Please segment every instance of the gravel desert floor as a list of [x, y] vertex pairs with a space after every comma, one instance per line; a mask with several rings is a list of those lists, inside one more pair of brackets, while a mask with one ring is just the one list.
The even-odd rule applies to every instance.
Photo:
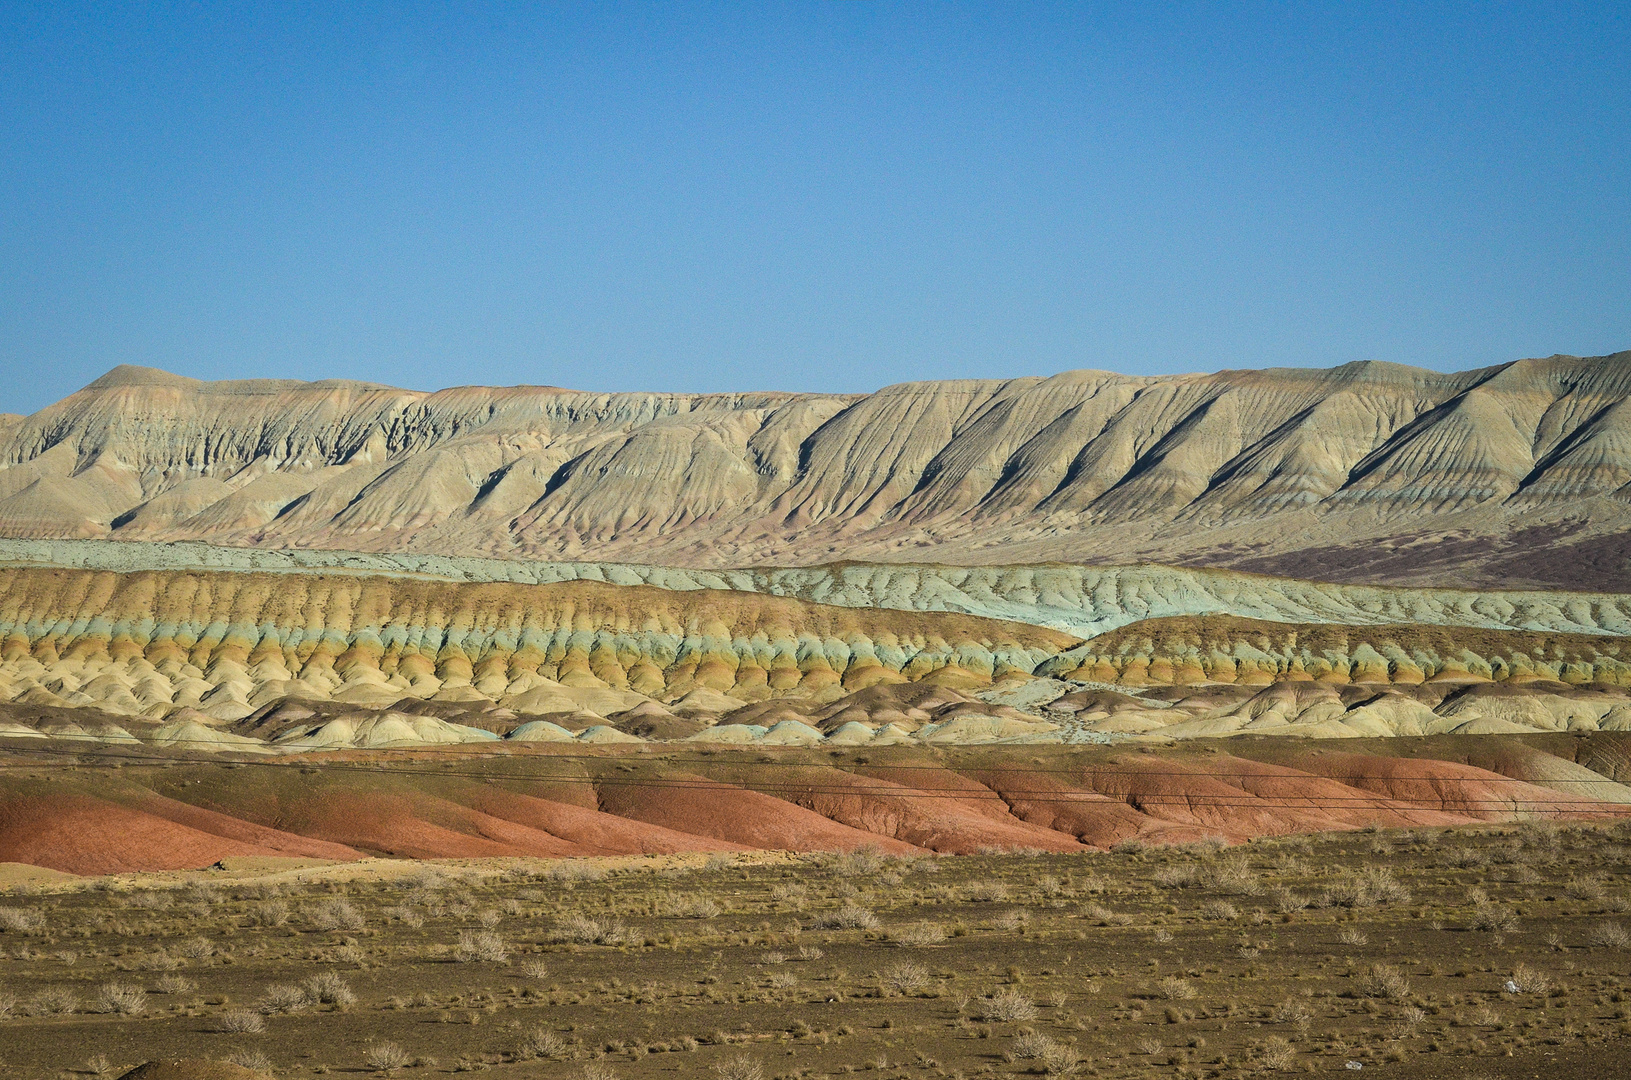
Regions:
[[1352, 1070], [1385, 1077], [1616, 1077], [1631, 1072], [1630, 831], [1623, 824], [1539, 822], [1488, 827], [1381, 830], [1162, 847], [1126, 843], [1107, 853], [996, 852], [950, 857], [850, 854], [699, 853], [611, 859], [367, 860], [228, 860], [213, 871], [75, 878], [13, 866], [0, 909], [0, 1062], [18, 1080], [115, 1075], [162, 1056], [218, 1060], [283, 1077], [489, 1073], [496, 1077], [637, 1078], [677, 1075], [725, 1078], [1059, 1076], [1220, 1077]]

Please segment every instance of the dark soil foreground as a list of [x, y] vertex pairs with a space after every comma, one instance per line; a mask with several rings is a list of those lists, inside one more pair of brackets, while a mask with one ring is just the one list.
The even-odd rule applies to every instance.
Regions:
[[1617, 823], [1386, 829], [1168, 848], [1126, 843], [1109, 853], [1014, 853], [959, 856], [752, 853], [579, 860], [488, 860], [457, 863], [232, 861], [217, 871], [12, 886], [0, 902], [0, 1055], [6, 1077], [109, 1076], [159, 1057], [217, 1058], [283, 1077], [488, 1073], [497, 1078], [816, 1077], [1233, 1077], [1309, 1073], [1389, 1077], [1604, 1078], [1631, 1075], [1631, 830]]

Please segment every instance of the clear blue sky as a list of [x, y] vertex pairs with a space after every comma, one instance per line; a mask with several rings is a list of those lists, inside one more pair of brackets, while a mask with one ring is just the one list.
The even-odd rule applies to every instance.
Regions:
[[545, 383], [600, 390], [868, 389], [907, 379], [1040, 374], [1084, 366], [1147, 373], [1381, 359], [1451, 369], [1557, 352], [1594, 354], [1631, 347], [1631, 5], [1539, 4], [797, 4], [390, 5], [24, 4], [0, 5], [0, 410], [30, 412], [122, 362], [204, 377], [356, 377], [427, 389], [462, 383]]

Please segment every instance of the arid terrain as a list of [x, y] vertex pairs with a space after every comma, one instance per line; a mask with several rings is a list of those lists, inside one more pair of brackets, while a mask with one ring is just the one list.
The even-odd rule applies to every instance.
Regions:
[[235, 861], [208, 872], [14, 885], [0, 907], [5, 982], [0, 1004], [0, 1060], [18, 1080], [118, 1075], [162, 1046], [170, 1056], [235, 1062], [264, 1076], [432, 1076], [471, 1072], [507, 1077], [909, 1078], [998, 1076], [1241, 1077], [1355, 1070], [1386, 1077], [1617, 1078], [1631, 1068], [1631, 937], [1625, 892], [1631, 857], [1624, 829], [1539, 822], [1498, 828], [1377, 830], [1226, 846], [1209, 840], [1157, 848], [1131, 843], [1091, 856], [1033, 851], [940, 858], [908, 854], [725, 855], [544, 862], [525, 859], [440, 864]]
[[462, 388], [426, 393], [362, 383], [268, 380], [204, 383], [151, 369], [122, 367], [34, 416], [0, 416], [0, 534], [17, 537], [206, 540], [214, 544], [633, 562], [697, 568], [801, 566], [842, 560], [987, 565], [1163, 563], [1236, 568], [1317, 580], [1470, 587], [1538, 586], [1623, 592], [1631, 581], [1627, 546], [1631, 354], [1550, 358], [1447, 374], [1385, 363], [1154, 377], [1077, 370], [1046, 378], [901, 384], [864, 396], [773, 393], [710, 395], [584, 393], [545, 387]]
[[1625, 1076], [1631, 1035], [1631, 575], [1627, 563], [1631, 355], [1540, 360], [1447, 375], [1388, 365], [1149, 378], [1080, 371], [1046, 379], [906, 385], [865, 396], [590, 394], [536, 387], [415, 392], [346, 382], [199, 382], [125, 367], [38, 414], [0, 419], [0, 1055], [8, 1076], [170, 1080], [483, 1071], [524, 1078], [971, 1076], [1222, 1077], [1341, 1069], [1401, 1077]]

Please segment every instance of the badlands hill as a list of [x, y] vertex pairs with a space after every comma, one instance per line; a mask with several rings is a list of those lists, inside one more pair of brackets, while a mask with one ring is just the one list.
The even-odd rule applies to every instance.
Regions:
[[1447, 375], [1385, 363], [1144, 378], [1084, 370], [1045, 378], [905, 384], [862, 396], [769, 393], [710, 395], [581, 393], [551, 388], [460, 388], [429, 394], [350, 382], [199, 382], [148, 369], [120, 368], [36, 415], [0, 421], [0, 532], [13, 537], [205, 540], [219, 544], [630, 562], [694, 568], [807, 565], [841, 559], [964, 565], [1185, 563], [1351, 582], [1568, 587], [1627, 592], [1631, 478], [1631, 352], [1596, 358], [1554, 357]]

